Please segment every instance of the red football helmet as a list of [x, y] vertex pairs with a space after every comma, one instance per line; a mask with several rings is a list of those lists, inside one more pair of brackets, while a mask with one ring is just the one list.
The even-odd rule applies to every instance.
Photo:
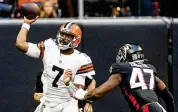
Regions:
[[[69, 48], [76, 48], [80, 42], [82, 37], [82, 32], [80, 27], [76, 23], [68, 22], [69, 23], [62, 24], [60, 28], [59, 29], [57, 36], [58, 44], [59, 42], [59, 47], [64, 50], [68, 49]], [[62, 45], [59, 40], [60, 40], [61, 36], [62, 38], [61, 33], [65, 33], [73, 36], [74, 37], [72, 41], [67, 45]]]

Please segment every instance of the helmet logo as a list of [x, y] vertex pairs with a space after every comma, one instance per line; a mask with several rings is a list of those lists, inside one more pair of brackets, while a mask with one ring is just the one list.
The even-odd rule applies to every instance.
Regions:
[[116, 58], [116, 60], [117, 62], [121, 62], [126, 61], [126, 51], [130, 48], [127, 46], [122, 46], [119, 50], [118, 54]]

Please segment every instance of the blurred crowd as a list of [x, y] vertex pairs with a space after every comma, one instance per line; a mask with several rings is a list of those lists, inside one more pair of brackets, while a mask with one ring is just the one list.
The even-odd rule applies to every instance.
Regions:
[[[84, 17], [111, 17], [115, 18], [117, 17], [136, 16], [167, 16], [167, 13], [164, 5], [160, 1], [162, 0], [84, 0]], [[34, 2], [38, 4], [41, 10], [40, 14], [40, 18], [62, 18], [64, 17], [77, 18], [79, 14], [78, 9], [79, 3], [78, 5], [79, 0], [0, 0], [0, 18], [20, 18], [24, 17], [20, 9], [22, 5], [23, 4], [29, 2]]]

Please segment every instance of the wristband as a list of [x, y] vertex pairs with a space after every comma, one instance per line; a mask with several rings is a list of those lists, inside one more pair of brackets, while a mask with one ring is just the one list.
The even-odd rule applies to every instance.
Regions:
[[29, 32], [30, 26], [30, 25], [26, 23], [23, 23], [22, 27], [27, 29]]

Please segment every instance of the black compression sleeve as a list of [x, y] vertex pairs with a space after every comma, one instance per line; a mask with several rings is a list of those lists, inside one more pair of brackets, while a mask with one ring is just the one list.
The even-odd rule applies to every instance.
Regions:
[[175, 105], [174, 100], [172, 95], [168, 89], [169, 88], [167, 88], [163, 89], [161, 92], [160, 90], [160, 94], [159, 92], [160, 96], [164, 101], [166, 105], [167, 111], [170, 112], [174, 112]]

